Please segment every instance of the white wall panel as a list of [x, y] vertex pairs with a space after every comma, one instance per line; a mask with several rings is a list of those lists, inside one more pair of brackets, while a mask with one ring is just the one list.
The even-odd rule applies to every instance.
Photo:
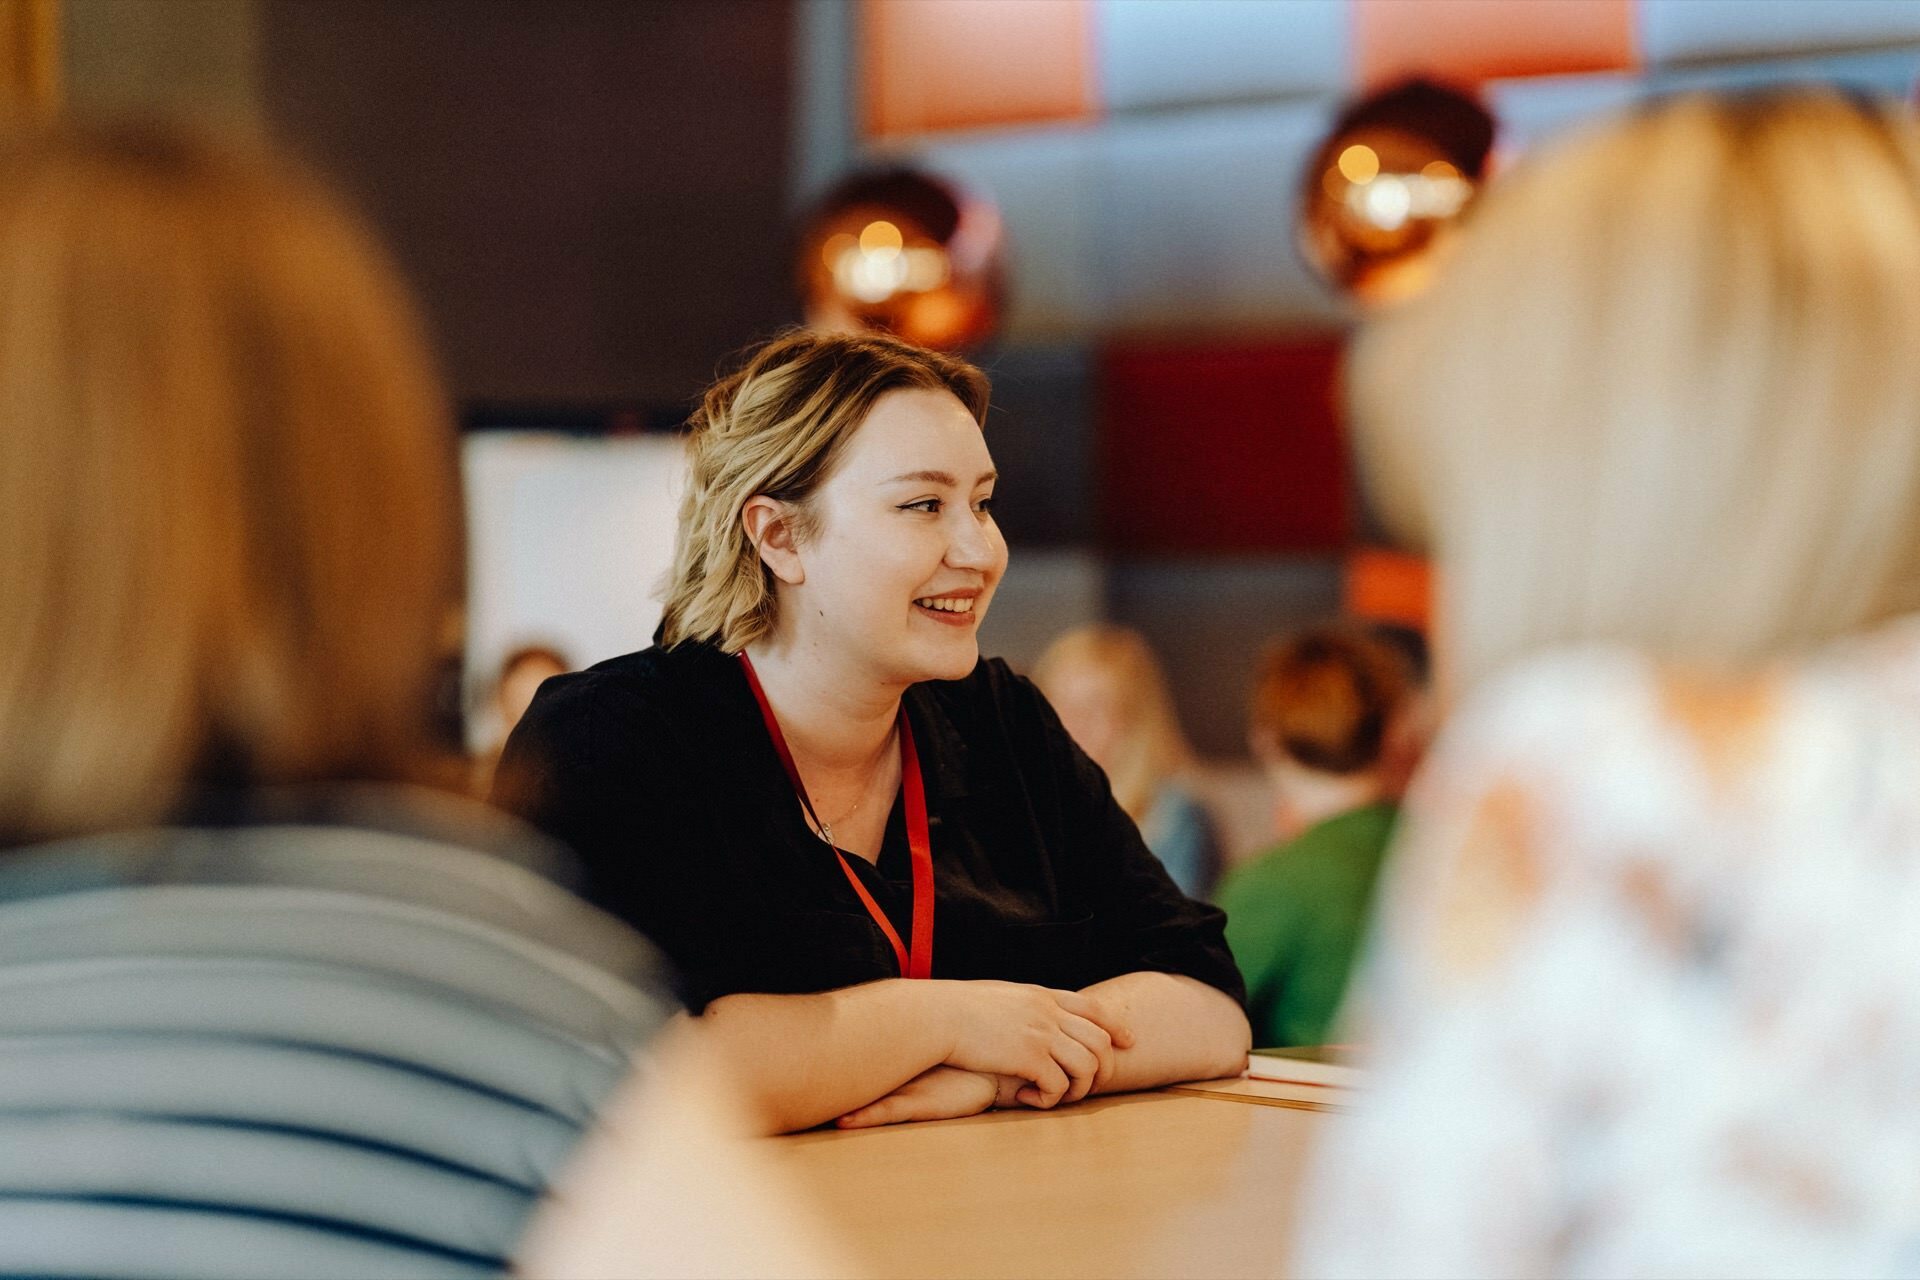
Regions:
[[[555, 644], [582, 666], [647, 646], [660, 618], [657, 591], [669, 569], [686, 454], [678, 436], [583, 440], [550, 433], [482, 432], [464, 438], [464, 461], [470, 544], [468, 672], [482, 700], [503, 656], [513, 648], [533, 640]], [[481, 701], [468, 729], [475, 746], [492, 740], [491, 705]]]

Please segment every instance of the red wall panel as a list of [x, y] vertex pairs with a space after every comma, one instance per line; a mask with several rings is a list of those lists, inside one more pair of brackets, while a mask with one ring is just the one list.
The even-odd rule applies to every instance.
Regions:
[[865, 0], [861, 10], [861, 73], [865, 130], [870, 137], [992, 125], [1084, 120], [1097, 114], [1091, 0]]
[[1354, 84], [1367, 91], [1414, 74], [1469, 84], [1495, 78], [1629, 69], [1639, 64], [1635, 1], [1631, 0], [1352, 0]]
[[1343, 548], [1350, 530], [1349, 464], [1334, 400], [1340, 340], [1318, 336], [1308, 339], [1207, 345], [1114, 341], [1103, 350], [1100, 363], [1099, 504], [1103, 543], [1115, 552], [1134, 554], [1325, 552]]

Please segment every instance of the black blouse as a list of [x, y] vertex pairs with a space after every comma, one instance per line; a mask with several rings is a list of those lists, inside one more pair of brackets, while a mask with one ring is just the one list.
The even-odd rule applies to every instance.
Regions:
[[[681, 996], [695, 1012], [723, 995], [741, 992], [811, 993], [899, 975], [895, 954], [823, 842], [808, 828], [737, 659], [703, 644], [655, 647], [545, 682], [506, 746], [500, 770], [517, 784], [499, 799], [577, 851], [586, 866], [585, 896], [651, 936], [679, 969]], [[997, 978], [1074, 989], [1138, 969], [1188, 975], [1242, 999], [1241, 979], [1224, 941], [1222, 912], [1184, 897], [1148, 850], [1099, 769], [1078, 749], [1034, 685], [997, 660], [983, 660], [965, 680], [916, 684], [904, 696], [925, 779], [936, 881], [933, 975], [940, 978]], [[902, 803], [896, 796], [877, 863], [847, 859], [903, 938], [910, 932], [911, 870]]]

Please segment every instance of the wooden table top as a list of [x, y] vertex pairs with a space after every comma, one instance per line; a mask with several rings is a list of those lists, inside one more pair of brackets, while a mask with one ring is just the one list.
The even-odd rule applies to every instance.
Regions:
[[833, 1232], [879, 1275], [943, 1277], [1208, 1277], [1281, 1275], [1309, 1139], [1328, 1115], [1266, 1098], [1243, 1080], [1099, 1099], [1048, 1112], [1010, 1110], [962, 1119], [855, 1131], [818, 1131], [767, 1140], [772, 1159], [817, 1206]]

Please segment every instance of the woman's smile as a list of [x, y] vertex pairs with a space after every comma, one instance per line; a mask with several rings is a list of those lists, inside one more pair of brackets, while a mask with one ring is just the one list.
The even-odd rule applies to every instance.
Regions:
[[943, 625], [957, 627], [970, 627], [977, 623], [975, 604], [981, 593], [978, 588], [918, 598], [913, 601], [915, 612]]

